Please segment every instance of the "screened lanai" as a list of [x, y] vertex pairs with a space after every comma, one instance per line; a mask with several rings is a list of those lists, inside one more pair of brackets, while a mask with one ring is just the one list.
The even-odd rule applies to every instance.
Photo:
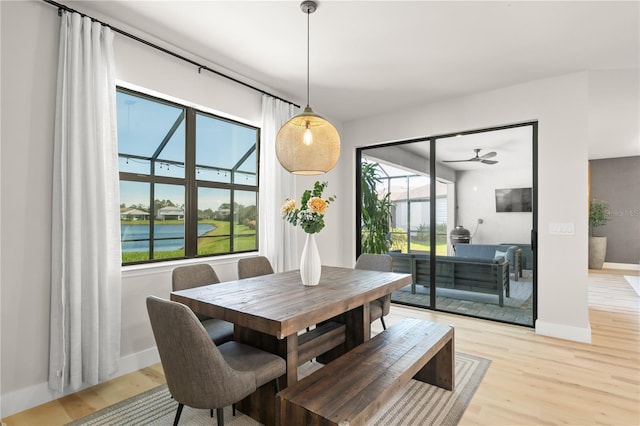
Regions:
[[[429, 243], [430, 239], [430, 204], [431, 200], [430, 175], [416, 172], [374, 157], [362, 157], [365, 162], [377, 164], [378, 178], [377, 192], [382, 196], [388, 193], [392, 206], [392, 211], [389, 236], [389, 250], [405, 253], [417, 253], [430, 251]], [[436, 229], [436, 253], [444, 255], [448, 253], [447, 242], [449, 216], [448, 212], [452, 211], [449, 198], [450, 184], [440, 180], [436, 180]]]

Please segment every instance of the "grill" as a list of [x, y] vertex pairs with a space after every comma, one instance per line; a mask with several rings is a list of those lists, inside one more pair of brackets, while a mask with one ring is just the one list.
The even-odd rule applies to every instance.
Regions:
[[470, 231], [465, 228], [461, 225], [457, 225], [450, 233], [450, 240], [454, 250], [455, 251], [456, 244], [469, 244], [471, 240], [471, 236]]

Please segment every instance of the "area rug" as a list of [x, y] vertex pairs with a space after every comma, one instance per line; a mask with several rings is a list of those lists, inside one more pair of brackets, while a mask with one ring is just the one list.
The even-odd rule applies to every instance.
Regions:
[[[482, 318], [496, 319], [502, 321], [529, 326], [533, 326], [533, 271], [524, 269], [523, 274], [517, 282], [511, 277], [510, 286], [510, 297], [504, 297], [504, 306], [500, 307], [498, 303], [498, 296], [494, 294], [457, 290], [437, 287], [436, 305], [439, 310]], [[429, 289], [423, 285], [416, 285], [415, 293], [412, 293], [411, 284], [391, 293], [391, 301], [400, 304], [417, 307], [427, 307], [431, 306]]]
[[[490, 360], [458, 352], [456, 356], [456, 367], [455, 388], [452, 392], [417, 381], [412, 380], [398, 392], [394, 400], [388, 402], [368, 424], [384, 426], [396, 425], [400, 426], [417, 425], [456, 425], [460, 419], [490, 365]], [[177, 404], [170, 396], [165, 384], [68, 424], [68, 426], [85, 426], [148, 425], [157, 426], [172, 425], [176, 410]], [[180, 418], [179, 426], [204, 425], [216, 425], [215, 415], [211, 418], [208, 410], [196, 409], [185, 407]], [[257, 426], [257, 422], [239, 412], [233, 417], [229, 406], [224, 411], [225, 424], [231, 426]]]
[[625, 275], [624, 277], [631, 286], [636, 292], [639, 296], [640, 294], [640, 277], [638, 276], [629, 276]]

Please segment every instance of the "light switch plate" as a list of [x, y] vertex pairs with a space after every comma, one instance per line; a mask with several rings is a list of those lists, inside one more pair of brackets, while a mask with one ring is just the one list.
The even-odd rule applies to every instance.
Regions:
[[574, 223], [550, 223], [549, 228], [549, 233], [553, 235], [575, 235], [575, 227]]

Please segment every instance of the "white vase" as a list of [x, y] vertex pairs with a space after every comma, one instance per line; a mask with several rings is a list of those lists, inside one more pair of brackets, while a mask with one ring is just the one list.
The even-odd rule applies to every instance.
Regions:
[[305, 244], [302, 253], [300, 264], [300, 272], [302, 281], [305, 286], [314, 286], [319, 283], [321, 272], [321, 261], [315, 238], [315, 234], [307, 234]]

